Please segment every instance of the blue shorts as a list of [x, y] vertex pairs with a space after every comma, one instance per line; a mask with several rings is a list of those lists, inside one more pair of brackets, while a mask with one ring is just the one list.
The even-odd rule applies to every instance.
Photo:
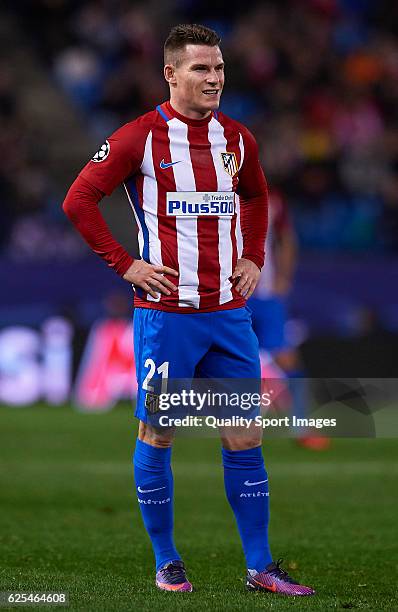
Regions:
[[255, 297], [251, 297], [247, 303], [252, 311], [253, 328], [258, 338], [260, 347], [270, 352], [276, 352], [289, 346], [285, 334], [285, 326], [287, 319], [287, 311], [285, 301], [279, 297], [273, 296], [268, 299], [262, 299]]
[[154, 387], [154, 383], [160, 386], [162, 379], [252, 379], [259, 380], [261, 376], [258, 341], [252, 327], [250, 308], [245, 307], [234, 309], [204, 313], [185, 314], [166, 312], [152, 309], [136, 308], [134, 314], [134, 347], [138, 388], [135, 416], [144, 422], [148, 422], [148, 400], [146, 396]]

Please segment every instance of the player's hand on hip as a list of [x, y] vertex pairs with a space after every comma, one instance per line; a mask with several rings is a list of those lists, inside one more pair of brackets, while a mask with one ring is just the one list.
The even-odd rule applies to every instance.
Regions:
[[232, 282], [237, 281], [235, 288], [246, 300], [253, 294], [260, 276], [260, 270], [255, 263], [247, 259], [242, 258], [237, 261], [235, 269], [231, 277]]
[[141, 259], [136, 259], [123, 276], [123, 279], [142, 289], [156, 299], [158, 299], [158, 293], [161, 293], [165, 295], [170, 295], [172, 291], [176, 291], [178, 287], [169, 280], [163, 275], [166, 274], [174, 276], [178, 276], [178, 272], [170, 267], [164, 266], [156, 266], [148, 263]]

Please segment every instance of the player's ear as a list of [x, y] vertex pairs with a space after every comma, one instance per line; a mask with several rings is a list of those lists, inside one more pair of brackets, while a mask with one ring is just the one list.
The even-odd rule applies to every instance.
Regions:
[[166, 64], [164, 67], [164, 75], [165, 79], [169, 84], [174, 85], [176, 84], [175, 69], [175, 67], [171, 64]]

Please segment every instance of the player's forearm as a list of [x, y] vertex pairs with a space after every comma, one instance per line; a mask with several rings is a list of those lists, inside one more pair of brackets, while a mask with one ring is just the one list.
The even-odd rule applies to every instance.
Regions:
[[102, 199], [103, 194], [84, 179], [79, 176], [70, 188], [63, 203], [63, 210], [92, 250], [100, 256], [121, 276], [123, 276], [134, 260], [124, 248], [113, 237], [99, 209], [98, 203]]
[[240, 220], [243, 244], [242, 258], [251, 260], [261, 269], [264, 263], [265, 251], [265, 242], [268, 223], [268, 194], [265, 192], [258, 196], [246, 199], [241, 196], [240, 201]]
[[268, 186], [259, 160], [258, 147], [253, 136], [246, 128], [243, 132], [243, 138], [245, 151], [243, 164], [239, 174], [238, 192], [240, 199], [240, 221], [243, 244], [242, 258], [251, 260], [261, 269], [264, 263], [265, 249], [265, 241], [268, 223]]

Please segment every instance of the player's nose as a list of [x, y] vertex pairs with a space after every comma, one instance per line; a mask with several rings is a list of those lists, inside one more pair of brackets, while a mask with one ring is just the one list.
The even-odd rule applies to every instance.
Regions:
[[214, 70], [207, 75], [206, 81], [208, 84], [217, 85], [220, 81], [218, 73]]

